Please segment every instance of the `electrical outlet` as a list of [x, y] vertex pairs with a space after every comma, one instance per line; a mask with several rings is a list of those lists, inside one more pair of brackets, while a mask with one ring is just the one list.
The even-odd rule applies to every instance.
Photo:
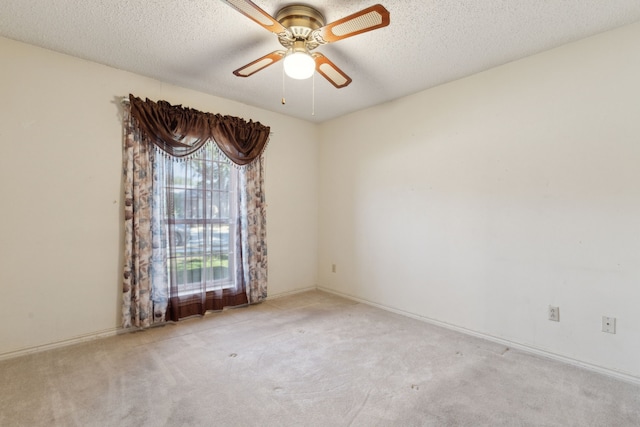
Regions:
[[336, 273], [336, 264], [332, 264], [331, 269], [332, 273]]
[[553, 306], [549, 306], [549, 310], [548, 315], [549, 320], [559, 322], [559, 307]]
[[605, 332], [615, 334], [616, 332], [616, 318], [612, 317], [603, 316], [602, 319], [602, 331]]

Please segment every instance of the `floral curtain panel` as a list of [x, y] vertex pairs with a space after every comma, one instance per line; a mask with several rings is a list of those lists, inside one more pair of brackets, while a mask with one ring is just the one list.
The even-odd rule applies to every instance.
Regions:
[[[260, 124], [233, 117], [215, 115], [168, 104], [162, 100], [156, 103], [130, 96], [130, 105], [125, 106], [124, 127], [125, 256], [123, 282], [123, 327], [147, 327], [155, 323], [178, 319], [226, 307], [260, 302], [267, 297], [267, 285], [266, 217], [264, 191], [264, 160], [262, 155], [269, 136], [269, 128]], [[171, 194], [165, 185], [176, 170], [184, 171], [189, 165], [219, 154], [232, 163], [238, 180], [237, 204], [239, 208], [236, 223], [230, 226], [235, 238], [235, 286], [218, 289], [207, 288], [204, 276], [199, 291], [181, 292], [177, 285], [179, 281], [167, 266], [171, 264], [175, 267], [175, 256], [181, 249], [176, 239], [176, 220], [172, 219]], [[202, 207], [201, 201], [194, 204]]]
[[[154, 305], [152, 301], [151, 272], [152, 245], [151, 224], [151, 213], [153, 201], [152, 179], [153, 173], [152, 165], [153, 161], [153, 146], [143, 143], [140, 131], [133, 124], [128, 106], [125, 106], [124, 123], [124, 201], [125, 235], [123, 287], [123, 303], [122, 307], [124, 327], [145, 327], [153, 323]], [[158, 307], [158, 316], [164, 317], [165, 303], [164, 308]]]
[[248, 238], [241, 238], [241, 258], [242, 268], [238, 270], [243, 276], [241, 281], [254, 285], [247, 288], [247, 293], [250, 303], [264, 300], [267, 296], [267, 258], [266, 235], [266, 206], [263, 189], [264, 185], [264, 160], [261, 155], [257, 160], [241, 170], [240, 177], [240, 212], [246, 213], [239, 218], [241, 235]]

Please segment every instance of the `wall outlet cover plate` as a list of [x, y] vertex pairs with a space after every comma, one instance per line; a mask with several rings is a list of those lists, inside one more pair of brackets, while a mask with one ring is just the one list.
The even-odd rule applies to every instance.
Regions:
[[603, 316], [602, 319], [602, 331], [605, 332], [615, 334], [616, 332], [616, 318], [612, 317]]

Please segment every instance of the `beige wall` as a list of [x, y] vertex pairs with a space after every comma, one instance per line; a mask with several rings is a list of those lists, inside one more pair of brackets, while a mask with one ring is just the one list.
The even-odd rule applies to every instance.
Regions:
[[[640, 23], [534, 56], [380, 106], [325, 123], [321, 126], [319, 224], [319, 287], [512, 344], [640, 378]], [[600, 332], [602, 315], [617, 317], [617, 335]], [[547, 320], [548, 305], [560, 306], [560, 323]]]
[[0, 357], [59, 343], [113, 333], [120, 322], [120, 272], [122, 255], [121, 200], [121, 114], [119, 98], [130, 93], [155, 100], [162, 99], [205, 111], [238, 116], [270, 125], [273, 133], [266, 155], [269, 253], [269, 296], [315, 287], [317, 255], [317, 126], [309, 123], [200, 93], [172, 86], [147, 78], [9, 40], [0, 38], [0, 140], [3, 148], [0, 157], [0, 264], [0, 330]]

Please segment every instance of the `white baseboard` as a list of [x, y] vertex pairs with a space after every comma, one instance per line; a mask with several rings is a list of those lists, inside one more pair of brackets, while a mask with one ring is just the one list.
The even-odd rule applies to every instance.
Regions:
[[113, 328], [105, 330], [78, 336], [76, 337], [47, 344], [30, 347], [6, 353], [0, 354], [0, 361], [45, 351], [77, 344], [103, 338], [114, 336], [118, 334], [122, 331], [122, 328]]
[[608, 376], [627, 382], [640, 385], [640, 377], [578, 360], [558, 354], [539, 348], [528, 345], [515, 342], [450, 324], [423, 316], [386, 306], [326, 288], [321, 287], [317, 287], [317, 290], [333, 294], [345, 298], [408, 317], [448, 329], [497, 343], [516, 349], [550, 359], [558, 361], [582, 368]]
[[311, 286], [313, 287], [309, 287], [291, 291], [284, 292], [273, 295], [269, 294], [267, 298], [267, 300], [271, 300], [297, 294], [312, 291], [318, 290], [320, 289], [315, 286]]
[[[68, 346], [103, 338], [114, 336], [126, 332], [130, 332], [130, 330], [125, 330], [120, 327], [118, 327], [79, 336], [51, 343], [29, 347], [18, 350], [0, 354], [0, 361], [27, 355]], [[267, 300], [270, 300], [318, 289], [314, 286], [297, 290], [285, 292], [268, 296]]]
[[[79, 336], [51, 343], [29, 347], [18, 350], [0, 354], [0, 361], [27, 355], [68, 346], [103, 338], [114, 336], [125, 332], [129, 332], [132, 330], [125, 330], [120, 327], [118, 327]], [[314, 286], [297, 290], [280, 293], [268, 296], [267, 300], [271, 300], [300, 293], [318, 289]]]
[[[631, 383], [640, 385], [640, 377], [596, 365], [571, 358], [542, 349], [493, 336], [454, 325], [409, 312], [393, 308], [326, 288], [314, 286], [267, 296], [267, 300], [280, 298], [314, 290], [322, 291], [408, 317], [448, 329], [494, 342], [526, 352], [579, 367]], [[35, 346], [6, 353], [0, 354], [0, 361], [13, 358], [99, 339], [114, 336], [123, 332], [122, 328], [112, 328], [105, 330], [79, 336], [69, 339], [43, 345]]]

